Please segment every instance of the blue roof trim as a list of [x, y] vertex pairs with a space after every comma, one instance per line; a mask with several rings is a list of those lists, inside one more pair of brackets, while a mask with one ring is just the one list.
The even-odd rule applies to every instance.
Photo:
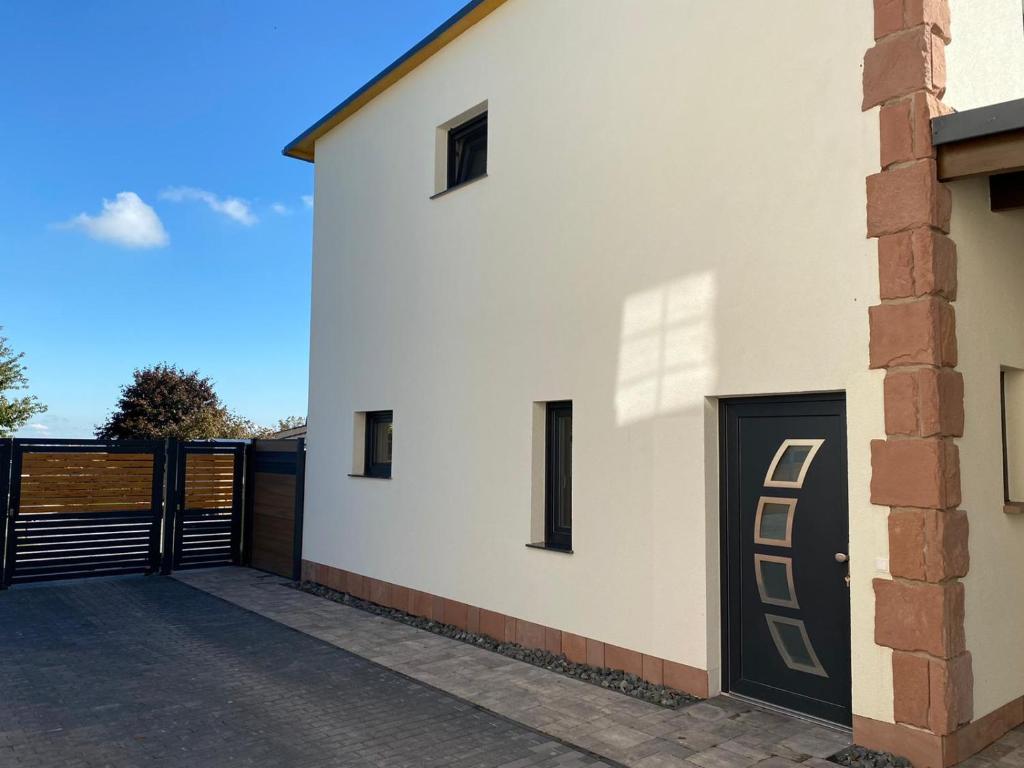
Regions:
[[[292, 153], [300, 144], [337, 114], [363, 95], [380, 81], [385, 78], [406, 61], [425, 47], [429, 45], [448, 29], [456, 24], [463, 18], [486, 0], [470, 0], [470, 1], [405, 53], [316, 122], [282, 149], [284, 156], [296, 156]], [[297, 159], [307, 159], [302, 156]]]

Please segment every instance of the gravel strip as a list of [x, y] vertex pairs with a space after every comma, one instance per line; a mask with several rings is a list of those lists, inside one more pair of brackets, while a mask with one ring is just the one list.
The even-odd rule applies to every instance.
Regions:
[[830, 761], [849, 768], [911, 768], [911, 762], [905, 758], [889, 753], [876, 751], [855, 745], [853, 745], [828, 758]]
[[[651, 684], [634, 675], [620, 671], [571, 662], [563, 655], [525, 647], [514, 643], [499, 642], [489, 637], [463, 630], [451, 625], [411, 615], [400, 610], [389, 608], [308, 581], [300, 583], [289, 583], [284, 585], [380, 616], [498, 653], [545, 669], [664, 707], [674, 709], [696, 702], [698, 698], [664, 686]], [[891, 765], [899, 768], [909, 767], [909, 763], [878, 764]], [[842, 763], [853, 766], [874, 766], [868, 763]]]

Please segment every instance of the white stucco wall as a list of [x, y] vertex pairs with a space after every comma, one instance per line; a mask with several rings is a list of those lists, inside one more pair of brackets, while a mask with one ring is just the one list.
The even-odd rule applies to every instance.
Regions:
[[[877, 114], [861, 114], [861, 59], [872, 38], [871, 4], [788, 0], [776, 3], [588, 0], [586, 13], [570, 0], [512, 0], [317, 142], [309, 453], [304, 557], [706, 669], [717, 686], [719, 663], [717, 396], [845, 389], [848, 399], [855, 713], [892, 720], [889, 652], [874, 645], [871, 578], [887, 547], [884, 511], [868, 504], [869, 440], [883, 435], [880, 373], [867, 371], [867, 307], [878, 301], [875, 244], [865, 238], [864, 177], [877, 169]], [[532, 403], [565, 398], [574, 400], [574, 555], [530, 550]], [[435, 127], [485, 99], [490, 103], [488, 178], [434, 200]], [[395, 409], [394, 478], [390, 481], [349, 478], [354, 410]]]
[[1024, 212], [991, 213], [989, 207], [987, 179], [972, 179], [953, 183], [953, 217], [951, 233], [958, 246], [958, 298], [956, 304], [959, 365], [965, 380], [965, 435], [959, 442], [963, 507], [968, 512], [970, 523], [970, 571], [965, 580], [967, 648], [972, 652], [974, 676], [974, 709], [975, 719], [1024, 694], [1024, 657], [1020, 652], [1020, 640], [1024, 633], [1024, 603], [1019, 598], [1019, 587], [1024, 581], [1024, 517], [1004, 516], [999, 375], [1001, 366], [1024, 369], [1024, 308], [1019, 297], [1024, 286]]
[[943, 101], [958, 111], [984, 106], [1024, 97], [1024, 11], [1021, 0], [949, 0], [952, 42], [946, 49], [947, 73], [947, 91]]
[[[986, 178], [953, 182], [953, 217], [951, 235], [958, 245], [958, 298], [956, 303], [959, 367], [965, 378], [965, 435], [959, 442], [963, 507], [969, 513], [971, 566], [965, 581], [967, 648], [972, 652], [974, 676], [974, 711], [975, 719], [1024, 694], [1024, 662], [1018, 648], [1024, 625], [1024, 605], [1014, 598], [1013, 586], [1024, 580], [1024, 520], [1003, 515], [1002, 451], [999, 394], [1000, 366], [1024, 368], [1024, 310], [1018, 297], [1024, 282], [1024, 214], [1017, 212], [995, 214], [990, 211]], [[960, 111], [1024, 97], [1024, 25], [1021, 0], [950, 0], [953, 42], [947, 47], [947, 90], [943, 101]]]

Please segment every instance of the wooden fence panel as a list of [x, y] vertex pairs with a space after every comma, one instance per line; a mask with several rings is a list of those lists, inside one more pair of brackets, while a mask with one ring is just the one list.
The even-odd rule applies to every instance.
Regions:
[[251, 489], [249, 518], [252, 527], [250, 563], [253, 567], [295, 579], [297, 543], [301, 544], [301, 502], [305, 446], [303, 440], [258, 440], [253, 443], [250, 454], [253, 467], [250, 475]]
[[152, 510], [154, 459], [153, 453], [95, 452], [25, 452], [22, 457], [20, 477], [20, 500], [18, 512], [24, 514], [136, 511]]
[[234, 477], [236, 456], [232, 451], [225, 453], [187, 453], [185, 467], [185, 509], [230, 509], [234, 503], [235, 482]]

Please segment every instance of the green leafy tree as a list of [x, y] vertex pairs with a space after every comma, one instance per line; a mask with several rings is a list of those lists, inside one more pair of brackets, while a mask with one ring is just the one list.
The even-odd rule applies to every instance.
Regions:
[[277, 427], [273, 431], [278, 432], [306, 426], [306, 418], [298, 416], [289, 416], [278, 420]]
[[132, 383], [123, 387], [117, 406], [106, 422], [95, 430], [96, 437], [107, 439], [156, 439], [175, 438], [185, 440], [224, 438], [240, 439], [260, 436], [270, 431], [230, 411], [222, 404], [209, 378], [200, 376], [199, 371], [186, 371], [176, 366], [162, 363], [146, 368], [134, 370]]
[[46, 411], [47, 407], [34, 396], [10, 397], [6, 393], [22, 391], [28, 388], [28, 380], [25, 374], [25, 368], [21, 362], [25, 353], [15, 353], [8, 343], [8, 339], [0, 334], [0, 437], [8, 437], [27, 423], [35, 415]]
[[262, 426], [233, 412], [226, 412], [221, 423], [220, 429], [222, 438], [241, 439], [254, 439], [267, 437], [275, 431], [271, 428]]

